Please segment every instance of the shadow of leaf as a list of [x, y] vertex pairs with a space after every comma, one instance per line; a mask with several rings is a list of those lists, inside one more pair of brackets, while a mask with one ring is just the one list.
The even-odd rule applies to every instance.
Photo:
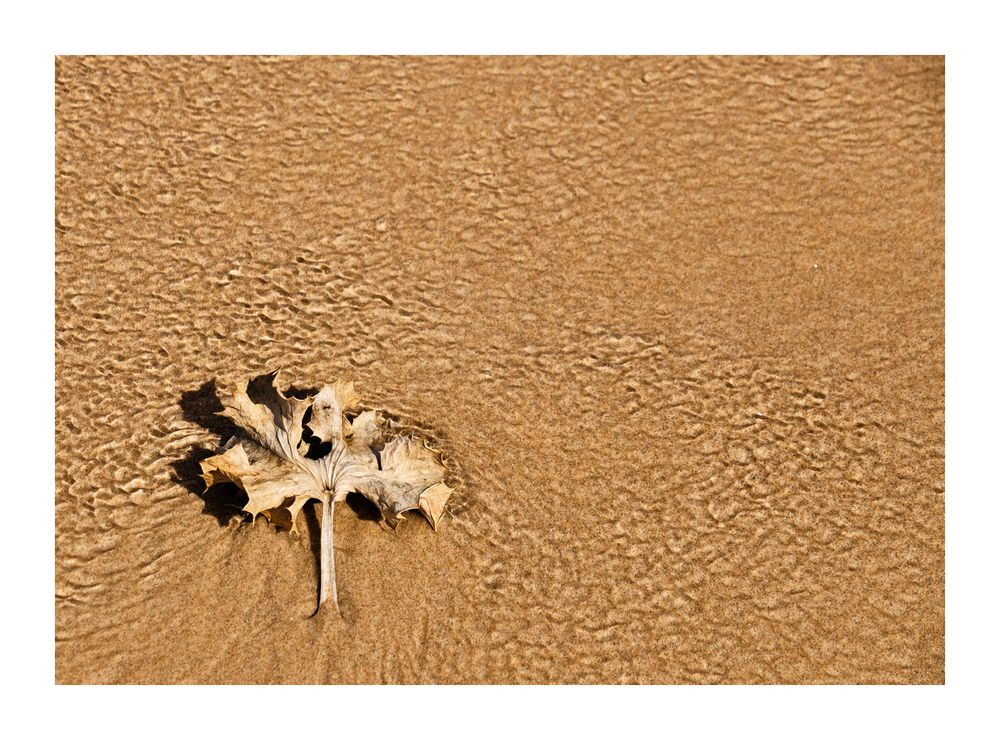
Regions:
[[[247, 518], [242, 510], [248, 500], [246, 494], [235, 484], [222, 484], [214, 486], [206, 491], [204, 481], [201, 476], [200, 461], [217, 454], [212, 450], [194, 444], [185, 456], [171, 463], [174, 473], [171, 478], [204, 501], [204, 513], [214, 516], [221, 526], [227, 526], [234, 517]], [[217, 447], [237, 433], [237, 427], [227, 418], [217, 415], [224, 407], [219, 399], [216, 379], [211, 379], [195, 389], [182, 393], [179, 405], [185, 420], [196, 424], [219, 436]]]

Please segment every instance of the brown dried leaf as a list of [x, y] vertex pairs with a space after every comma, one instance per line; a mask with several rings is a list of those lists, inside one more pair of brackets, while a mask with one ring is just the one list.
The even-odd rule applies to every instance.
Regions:
[[[254, 516], [263, 513], [271, 522], [287, 521], [295, 532], [297, 515], [305, 503], [314, 498], [324, 502], [323, 542], [329, 541], [329, 564], [324, 559], [322, 571], [325, 587], [328, 569], [332, 579], [332, 504], [356, 490], [378, 505], [384, 524], [393, 529], [403, 520], [404, 511], [419, 510], [436, 529], [452, 490], [443, 482], [447, 471], [439, 455], [410, 434], [385, 439], [387, 426], [379, 411], [366, 410], [349, 421], [348, 411], [357, 411], [360, 399], [351, 383], [340, 381], [323, 387], [316, 395], [301, 399], [285, 395], [276, 386], [277, 372], [252, 381], [257, 400], [251, 399], [249, 381], [224, 401], [223, 415], [234, 421], [248, 438], [231, 440], [219, 454], [200, 462], [206, 487], [229, 480], [245, 490], [249, 500], [243, 509]], [[379, 466], [378, 448], [383, 445]], [[326, 504], [331, 505], [328, 522]]]

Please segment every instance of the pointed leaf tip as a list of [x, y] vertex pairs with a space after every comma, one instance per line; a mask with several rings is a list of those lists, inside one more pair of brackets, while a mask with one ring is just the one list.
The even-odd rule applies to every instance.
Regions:
[[454, 490], [442, 482], [431, 486], [420, 495], [418, 502], [419, 509], [429, 521], [435, 531], [444, 512], [447, 501]]

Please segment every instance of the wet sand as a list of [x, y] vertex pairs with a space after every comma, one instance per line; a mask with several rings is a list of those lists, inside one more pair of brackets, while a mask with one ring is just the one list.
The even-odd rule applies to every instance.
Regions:
[[[60, 58], [56, 64], [56, 680], [60, 683], [686, 683], [942, 683], [944, 673], [944, 60], [915, 58], [488, 58], [484, 59]], [[218, 416], [217, 390], [278, 366], [300, 388], [351, 378], [366, 401], [418, 420], [449, 449], [459, 485], [437, 534], [417, 515], [388, 534], [359, 506], [337, 505], [336, 570], [343, 615], [310, 618], [317, 594], [319, 527], [309, 506], [301, 537], [241, 521], [238, 496], [227, 488], [202, 497], [198, 466], [230, 431]]]

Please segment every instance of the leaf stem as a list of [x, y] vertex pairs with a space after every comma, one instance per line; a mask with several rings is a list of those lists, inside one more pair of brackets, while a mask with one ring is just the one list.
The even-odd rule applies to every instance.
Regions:
[[335, 567], [333, 543], [333, 519], [334, 503], [332, 494], [329, 494], [322, 499], [321, 544], [321, 576], [319, 602], [320, 610], [326, 602], [332, 599], [334, 608], [339, 612], [339, 608], [337, 600]]

